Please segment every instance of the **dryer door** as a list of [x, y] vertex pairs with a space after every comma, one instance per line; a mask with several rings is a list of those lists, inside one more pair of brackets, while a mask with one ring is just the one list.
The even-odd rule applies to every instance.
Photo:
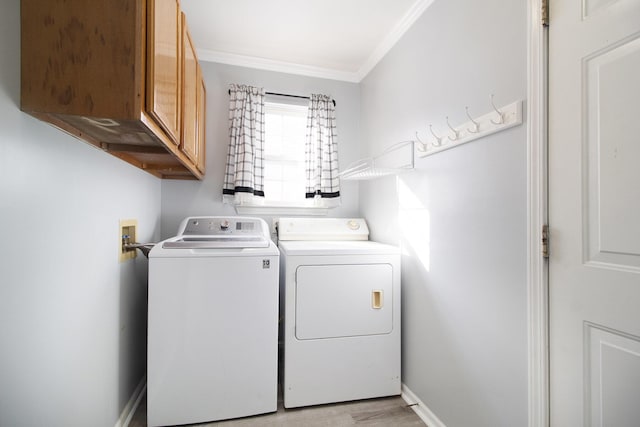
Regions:
[[296, 338], [300, 340], [386, 334], [393, 330], [393, 267], [389, 264], [349, 264], [345, 265], [300, 265], [296, 272], [296, 317], [295, 330]]

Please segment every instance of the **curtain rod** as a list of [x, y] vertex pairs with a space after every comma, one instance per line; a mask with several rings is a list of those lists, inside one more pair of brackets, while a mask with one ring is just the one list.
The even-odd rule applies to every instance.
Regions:
[[[289, 97], [303, 99], [310, 99], [310, 97], [306, 96], [296, 95], [279, 93], [271, 92], [265, 92], [266, 95], [270, 95], [279, 96]], [[336, 106], [336, 101], [332, 99], [334, 106]], [[228, 92], [230, 96], [230, 88], [228, 91]]]

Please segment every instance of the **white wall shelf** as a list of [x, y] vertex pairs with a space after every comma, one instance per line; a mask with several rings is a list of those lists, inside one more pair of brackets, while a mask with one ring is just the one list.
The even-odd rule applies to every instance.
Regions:
[[340, 178], [346, 180], [368, 180], [390, 175], [394, 175], [414, 168], [414, 146], [416, 141], [412, 140], [408, 140], [393, 144], [382, 152], [380, 155], [359, 160], [350, 164], [344, 171], [339, 174]]

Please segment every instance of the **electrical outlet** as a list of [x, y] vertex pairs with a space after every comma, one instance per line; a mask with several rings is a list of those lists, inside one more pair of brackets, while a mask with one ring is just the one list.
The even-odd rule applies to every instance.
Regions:
[[131, 249], [126, 249], [125, 244], [129, 243], [133, 243], [137, 242], [137, 236], [136, 232], [137, 226], [137, 220], [133, 219], [128, 220], [120, 220], [119, 225], [119, 258], [120, 262], [122, 262], [131, 259], [136, 258], [137, 252], [135, 248]]

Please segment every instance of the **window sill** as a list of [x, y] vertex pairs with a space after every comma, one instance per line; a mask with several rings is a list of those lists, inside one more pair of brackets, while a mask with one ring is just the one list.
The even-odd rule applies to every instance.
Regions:
[[235, 205], [236, 212], [240, 215], [253, 215], [290, 216], [325, 216], [328, 214], [329, 208], [305, 206], [298, 206], [292, 205], [288, 206], [284, 205]]

